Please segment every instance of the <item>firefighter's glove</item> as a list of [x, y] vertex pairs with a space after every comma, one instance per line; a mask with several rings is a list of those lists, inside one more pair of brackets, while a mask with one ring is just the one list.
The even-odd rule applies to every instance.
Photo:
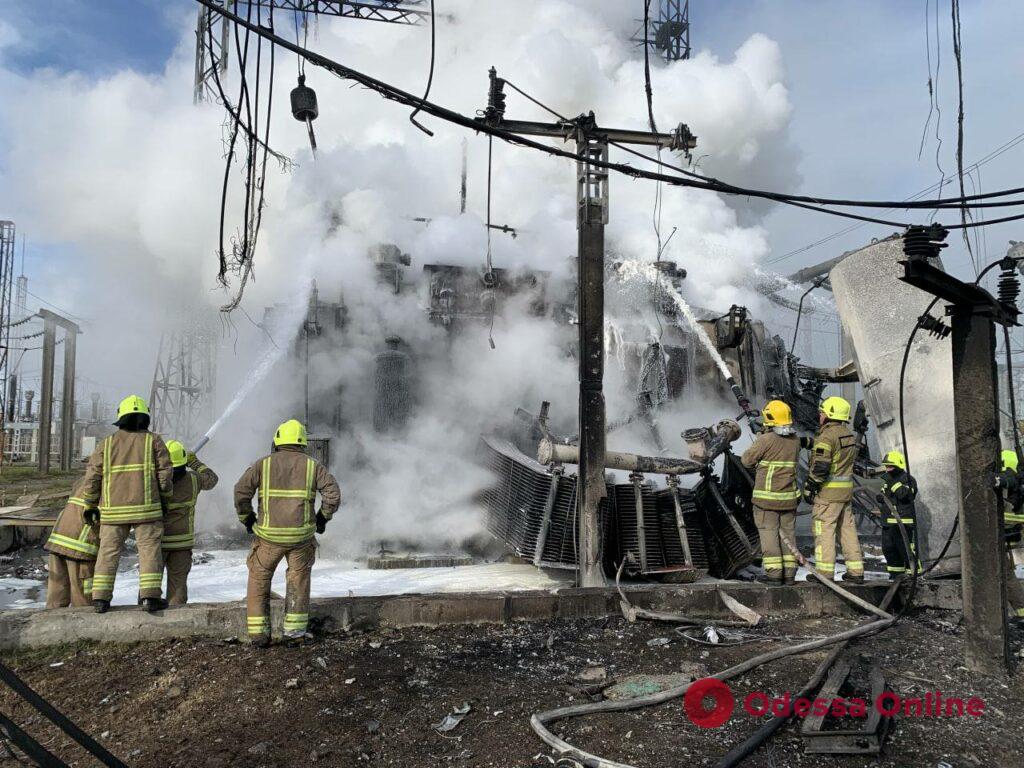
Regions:
[[250, 512], [244, 520], [243, 523], [246, 529], [247, 533], [252, 534], [253, 532], [253, 527], [256, 521], [256, 516], [254, 513]]
[[84, 521], [94, 528], [98, 528], [100, 521], [99, 509], [95, 508], [91, 508], [84, 511], [83, 515]]
[[809, 504], [813, 504], [816, 496], [820, 489], [820, 485], [818, 482], [808, 479], [805, 483], [803, 490], [803, 500]]
[[1004, 487], [1004, 481], [1002, 475], [995, 475], [993, 483], [994, 487], [998, 489]]
[[885, 507], [886, 501], [885, 496], [879, 492], [875, 497], [876, 502], [881, 506]]
[[319, 510], [316, 514], [316, 532], [319, 534], [324, 534], [328, 520]]

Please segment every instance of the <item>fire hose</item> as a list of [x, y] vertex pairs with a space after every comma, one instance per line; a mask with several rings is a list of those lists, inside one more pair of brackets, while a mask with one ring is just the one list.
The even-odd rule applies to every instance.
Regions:
[[[538, 737], [564, 757], [568, 757], [579, 762], [586, 768], [635, 768], [631, 765], [608, 760], [575, 747], [552, 733], [548, 726], [561, 720], [600, 713], [630, 711], [664, 703], [684, 696], [692, 682], [656, 693], [623, 700], [605, 701], [564, 707], [533, 714], [530, 721], [531, 726]], [[897, 619], [882, 608], [867, 603], [841, 587], [834, 585], [837, 592], [861, 607], [870, 606], [871, 612], [881, 617], [873, 621], [829, 637], [766, 652], [714, 674], [712, 678], [724, 681], [741, 675], [768, 662], [850, 640], [880, 631], [892, 625]], [[893, 586], [883, 602], [886, 607], [898, 583]]]

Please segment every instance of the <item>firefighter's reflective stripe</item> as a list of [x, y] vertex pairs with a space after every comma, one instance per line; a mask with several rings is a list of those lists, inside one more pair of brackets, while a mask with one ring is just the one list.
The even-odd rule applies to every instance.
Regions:
[[180, 534], [166, 534], [162, 536], [161, 543], [162, 550], [169, 551], [193, 548], [195, 543], [195, 531], [194, 524], [195, 508], [199, 494], [198, 475], [190, 472], [191, 488], [191, 496], [187, 501], [168, 503], [166, 508], [168, 512], [186, 509], [187, 532]]
[[93, 578], [87, 578], [82, 581], [82, 588], [84, 593], [91, 596], [93, 585]]
[[832, 476], [821, 486], [824, 488], [852, 488], [854, 485], [852, 476]]
[[[260, 505], [263, 520], [262, 524], [258, 523], [254, 526], [255, 533], [262, 538], [275, 544], [286, 545], [301, 543], [312, 537], [315, 531], [315, 523], [312, 512], [316, 463], [312, 458], [307, 458], [305, 484], [304, 489], [281, 489], [270, 487], [270, 474], [272, 457], [268, 456], [263, 461], [261, 476]], [[271, 518], [270, 501], [275, 498], [284, 498], [303, 499], [303, 520], [300, 526], [271, 526]]]
[[795, 474], [792, 481], [795, 488], [788, 491], [772, 491], [773, 477], [777, 469], [784, 468], [796, 469], [796, 462], [790, 461], [775, 461], [763, 460], [758, 462], [758, 467], [766, 467], [767, 471], [765, 475], [764, 488], [755, 488], [751, 498], [778, 501], [792, 501], [800, 498], [800, 491], [795, 486]]
[[289, 633], [305, 632], [308, 624], [309, 613], [286, 613], [284, 618], [283, 627], [284, 632]]
[[1014, 610], [1014, 613], [1016, 617], [1024, 617], [1024, 608], [1018, 608]]
[[783, 563], [787, 566], [791, 565], [795, 567], [798, 561], [796, 557], [792, 555], [783, 555], [782, 557]]
[[[98, 546], [89, 543], [83, 540], [68, 537], [55, 533], [51, 533], [48, 539], [51, 544], [62, 546], [75, 551], [95, 557], [98, 553]], [[87, 534], [90, 527], [86, 526], [83, 533], [83, 536]]]
[[[163, 572], [157, 572], [155, 573], [140, 573], [139, 580], [139, 590], [152, 589], [161, 589], [163, 578]], [[94, 579], [99, 577], [94, 577]]]
[[783, 562], [782, 556], [769, 556], [762, 558], [762, 564], [765, 570], [770, 570], [781, 569]]
[[892, 485], [888, 486], [888, 491], [894, 492], [903, 486], [902, 482], [896, 481]]
[[886, 566], [887, 572], [892, 573], [905, 573], [907, 569], [901, 566]]
[[263, 616], [247, 617], [247, 629], [249, 635], [255, 635], [270, 634], [270, 626], [269, 617]]
[[115, 581], [115, 574], [97, 574], [99, 573], [93, 575], [93, 591], [100, 592], [112, 592]]
[[[102, 523], [117, 524], [125, 520], [144, 521], [161, 519], [163, 512], [162, 502], [158, 499], [154, 500], [153, 491], [154, 466], [153, 461], [153, 435], [147, 432], [144, 447], [144, 459], [142, 463], [114, 465], [111, 460], [112, 437], [105, 438], [104, 450], [102, 486], [101, 498], [98, 506], [100, 510]], [[115, 474], [143, 472], [143, 504], [114, 506], [110, 504], [111, 484]]]
[[1004, 522], [1007, 524], [1017, 524], [1024, 523], [1024, 514], [1017, 514], [1010, 512], [1004, 512]]
[[911, 525], [915, 524], [915, 518], [900, 518], [890, 517], [886, 519], [886, 524], [897, 525], [899, 521], [906, 525]]
[[863, 561], [847, 560], [846, 563], [847, 569], [850, 571], [858, 571], [862, 572], [864, 570], [864, 566]]

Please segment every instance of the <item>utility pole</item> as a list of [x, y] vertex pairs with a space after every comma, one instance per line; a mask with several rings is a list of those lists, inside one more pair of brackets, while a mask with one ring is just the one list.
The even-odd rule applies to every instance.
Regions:
[[74, 425], [75, 415], [74, 390], [76, 355], [76, 338], [81, 329], [77, 324], [60, 315], [41, 308], [38, 313], [44, 322], [42, 377], [42, 386], [39, 415], [38, 464], [40, 473], [45, 475], [49, 471], [53, 406], [54, 364], [56, 342], [56, 330], [59, 325], [64, 331], [64, 361], [60, 432], [60, 466], [62, 470], [70, 470], [73, 456]]
[[[951, 317], [954, 415], [960, 497], [959, 520], [961, 550], [963, 611], [966, 632], [965, 663], [969, 670], [992, 675], [1005, 675], [1010, 672], [1005, 575], [1004, 511], [993, 486], [1000, 452], [995, 324], [1017, 326], [1016, 295], [1016, 260], [1004, 259], [999, 301], [978, 285], [961, 282], [928, 261], [936, 256], [948, 231], [936, 225], [930, 227], [910, 227], [904, 237], [905, 260], [903, 281], [951, 303], [947, 311]], [[1004, 295], [1004, 279], [1015, 285], [1015, 290]]]
[[609, 194], [607, 170], [594, 165], [594, 161], [607, 162], [609, 144], [645, 145], [687, 152], [696, 146], [696, 139], [683, 123], [671, 134], [601, 128], [592, 113], [557, 123], [505, 120], [504, 80], [491, 68], [487, 110], [477, 120], [484, 124], [517, 134], [575, 141], [577, 148], [577, 203], [578, 259], [577, 292], [578, 326], [580, 459], [577, 483], [578, 537], [578, 582], [581, 587], [596, 587], [605, 585], [601, 559], [602, 547], [600, 504], [605, 495], [606, 416], [603, 389], [604, 355], [604, 229], [609, 219]]

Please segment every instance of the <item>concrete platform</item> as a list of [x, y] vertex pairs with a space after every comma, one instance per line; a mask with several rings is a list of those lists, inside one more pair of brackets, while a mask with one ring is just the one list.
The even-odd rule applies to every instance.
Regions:
[[[612, 588], [590, 589], [565, 588], [555, 591], [488, 592], [319, 598], [311, 603], [313, 628], [328, 632], [381, 627], [430, 626], [449, 624], [499, 623], [559, 618], [599, 617], [620, 615], [618, 594]], [[58, 645], [84, 640], [103, 642], [130, 642], [176, 638], [241, 636], [244, 632], [244, 602], [186, 605], [151, 615], [131, 606], [116, 607], [106, 614], [95, 614], [90, 607], [48, 610], [10, 610], [0, 612], [0, 650]], [[637, 607], [678, 612], [709, 619], [733, 617], [717, 595], [719, 588], [766, 617], [800, 614], [804, 616], [855, 615], [857, 610], [834, 593], [817, 584], [803, 583], [782, 588], [742, 582], [682, 585], [647, 585], [627, 587], [629, 598]], [[959, 581], [920, 583], [914, 605], [949, 610], [961, 609]], [[885, 581], [854, 588], [855, 594], [877, 603], [887, 588]], [[283, 601], [272, 601], [272, 626], [281, 627]]]

